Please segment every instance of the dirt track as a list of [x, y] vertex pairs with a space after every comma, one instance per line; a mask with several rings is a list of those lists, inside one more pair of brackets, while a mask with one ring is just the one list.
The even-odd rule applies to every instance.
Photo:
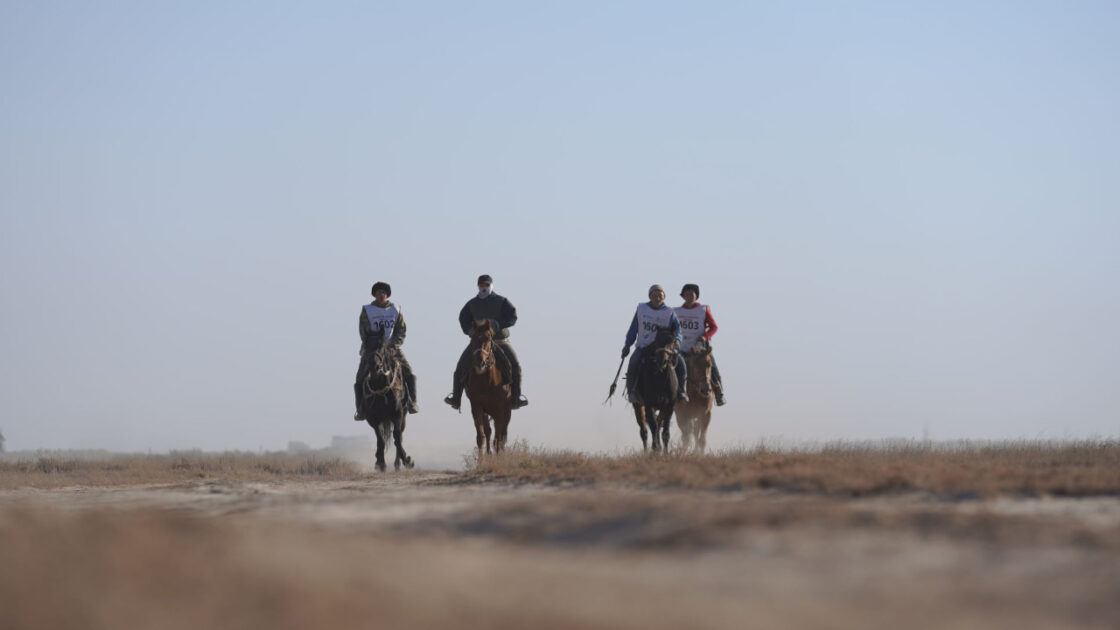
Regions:
[[242, 483], [210, 479], [171, 485], [0, 492], [0, 530], [5, 561], [0, 576], [0, 606], [18, 628], [155, 626], [174, 628], [216, 624], [243, 627], [306, 627], [323, 623], [369, 625], [372, 618], [383, 623], [471, 628], [513, 624], [540, 627], [743, 627], [1114, 628], [1120, 625], [1120, 498], [941, 501], [917, 494], [856, 500], [764, 492], [710, 492], [465, 484], [452, 473], [417, 472], [371, 476], [361, 481]]

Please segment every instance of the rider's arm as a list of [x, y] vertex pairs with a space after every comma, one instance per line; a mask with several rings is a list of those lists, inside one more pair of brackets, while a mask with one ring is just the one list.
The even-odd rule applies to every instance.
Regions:
[[499, 324], [502, 329], [511, 327], [517, 322], [517, 316], [516, 309], [512, 303], [505, 297], [502, 305]]
[[681, 327], [678, 319], [676, 316], [675, 312], [671, 312], [670, 317], [670, 327], [678, 344], [683, 343], [683, 336]]
[[709, 307], [705, 306], [705, 327], [704, 338], [709, 341], [715, 335], [718, 330], [718, 327], [712, 315]]
[[372, 332], [369, 323], [365, 309], [363, 308], [360, 314], [359, 321], [359, 332], [363, 348], [365, 347], [367, 339]]
[[637, 314], [636, 311], [626, 335], [626, 338], [624, 348], [628, 348], [635, 343], [638, 332], [638, 321]]
[[390, 339], [389, 345], [399, 349], [403, 344], [407, 333], [405, 321], [403, 317], [403, 313], [398, 312], [398, 316], [393, 329], [393, 333]]
[[473, 322], [473, 319], [469, 307], [469, 301], [467, 302], [459, 313], [459, 323], [464, 334], [470, 335]]

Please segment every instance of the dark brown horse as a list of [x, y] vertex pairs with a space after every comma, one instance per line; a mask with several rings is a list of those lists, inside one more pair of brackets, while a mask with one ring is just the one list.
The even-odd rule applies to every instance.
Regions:
[[641, 402], [633, 403], [635, 416], [639, 426], [644, 451], [647, 447], [647, 428], [652, 437], [652, 447], [656, 452], [663, 446], [667, 450], [669, 446], [670, 423], [674, 410], [674, 403], [677, 397], [678, 385], [675, 364], [676, 343], [669, 331], [661, 330], [654, 342], [645, 348], [637, 369], [638, 381], [633, 389]]
[[401, 365], [392, 348], [386, 345], [379, 345], [367, 351], [366, 360], [368, 371], [365, 379], [361, 384], [363, 394], [361, 404], [362, 415], [374, 430], [377, 437], [376, 466], [379, 471], [386, 471], [385, 448], [391, 434], [396, 450], [394, 469], [399, 470], [402, 464], [407, 468], [412, 468], [414, 464], [412, 458], [404, 450], [402, 440], [406, 417], [405, 396]]
[[[500, 452], [504, 449], [512, 410], [509, 381], [503, 377], [495, 352], [500, 352], [493, 343], [494, 331], [489, 320], [476, 320], [473, 325], [469, 348], [471, 355], [465, 392], [470, 402], [472, 415], [476, 430], [476, 441], [480, 456], [485, 442], [486, 453], [491, 454], [491, 440], [492, 434], [494, 452]], [[492, 418], [494, 422], [493, 434], [490, 424]]]
[[703, 453], [706, 447], [706, 434], [711, 418], [714, 396], [712, 389], [711, 374], [712, 365], [710, 344], [705, 343], [697, 343], [686, 356], [688, 370], [687, 385], [688, 402], [675, 404], [677, 423], [682, 435], [682, 446], [686, 451], [690, 446], [690, 442], [694, 440], [699, 453]]

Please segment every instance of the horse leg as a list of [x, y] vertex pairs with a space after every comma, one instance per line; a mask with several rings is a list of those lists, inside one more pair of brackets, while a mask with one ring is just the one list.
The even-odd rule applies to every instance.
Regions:
[[376, 444], [376, 459], [375, 466], [378, 471], [384, 472], [386, 469], [386, 465], [384, 453], [385, 445], [385, 440], [383, 434], [383, 430], [380, 425], [375, 426]]
[[644, 408], [640, 405], [636, 405], [633, 407], [637, 423], [640, 429], [640, 436], [643, 446], [643, 451], [648, 451], [648, 434], [644, 418]]
[[511, 419], [511, 409], [506, 409], [494, 418], [495, 426], [495, 451], [500, 452], [504, 451], [507, 439], [508, 431], [508, 426]]
[[686, 451], [689, 449], [690, 443], [690, 427], [692, 420], [689, 413], [678, 410], [676, 414], [677, 424], [682, 436], [682, 449]]
[[414, 463], [412, 458], [408, 456], [403, 447], [403, 442], [404, 417], [403, 415], [398, 418], [393, 427], [393, 436], [396, 452], [395, 469], [399, 470], [402, 463], [408, 469], [414, 468]]
[[492, 435], [491, 417], [488, 415], [484, 415], [483, 426], [485, 435], [486, 451], [488, 455], [492, 453], [491, 447]]
[[[484, 425], [489, 425], [486, 415], [477, 410], [472, 401], [472, 406], [471, 411], [475, 426], [476, 432], [476, 443], [480, 460], [483, 453], [483, 446], [485, 439], [485, 435], [489, 430], [488, 426], [484, 429]], [[487, 452], [490, 450], [487, 447]]]
[[661, 442], [658, 424], [658, 414], [656, 409], [647, 405], [645, 408], [645, 416], [647, 424], [651, 433], [652, 441], [652, 451], [658, 451], [661, 449]]
[[670, 426], [674, 410], [672, 405], [662, 409], [658, 416], [658, 423], [661, 427], [663, 448], [667, 454], [670, 444]]
[[697, 441], [700, 452], [703, 453], [706, 447], [706, 435], [711, 419], [711, 409], [709, 408], [699, 421], [698, 436]]

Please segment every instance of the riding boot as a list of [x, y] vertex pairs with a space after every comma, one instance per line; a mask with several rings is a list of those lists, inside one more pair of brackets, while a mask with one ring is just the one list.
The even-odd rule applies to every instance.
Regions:
[[676, 359], [675, 369], [678, 381], [678, 395], [677, 402], [682, 403], [690, 401], [687, 394], [687, 367], [682, 356], [677, 352]]
[[355, 407], [356, 411], [354, 415], [354, 421], [364, 421], [365, 419], [361, 410], [362, 394], [362, 387], [361, 383], [354, 383], [355, 401]]
[[463, 391], [464, 388], [462, 380], [456, 378], [453, 384], [453, 393], [444, 398], [444, 402], [456, 410], [460, 410]]
[[725, 405], [724, 393], [722, 379], [714, 355], [711, 356], [712, 370], [712, 382], [716, 400], [716, 405], [721, 406]]
[[636, 348], [631, 356], [628, 364], [625, 378], [627, 398], [631, 403], [639, 403], [641, 402], [636, 393], [636, 388], [638, 377], [638, 368], [643, 351], [642, 348]]
[[407, 406], [406, 406], [408, 413], [413, 414], [418, 413], [418, 408], [416, 400], [416, 377], [410, 370], [405, 377], [405, 385], [407, 397]]
[[472, 351], [468, 345], [461, 355], [457, 363], [453, 376], [453, 393], [444, 398], [444, 402], [456, 410], [460, 410], [463, 391], [468, 375], [468, 369], [467, 365]]
[[520, 370], [514, 370], [511, 379], [511, 409], [518, 409], [529, 404], [527, 400], [521, 396], [521, 375]]

